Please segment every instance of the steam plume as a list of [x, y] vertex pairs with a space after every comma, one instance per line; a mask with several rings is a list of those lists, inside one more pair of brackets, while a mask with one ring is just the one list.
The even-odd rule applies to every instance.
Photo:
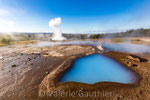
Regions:
[[59, 16], [58, 18], [52, 19], [51, 20], [49, 23], [49, 25], [52, 29], [54, 33], [52, 39], [53, 40], [64, 40], [66, 39], [62, 36], [62, 32], [60, 26], [61, 22], [61, 18]]

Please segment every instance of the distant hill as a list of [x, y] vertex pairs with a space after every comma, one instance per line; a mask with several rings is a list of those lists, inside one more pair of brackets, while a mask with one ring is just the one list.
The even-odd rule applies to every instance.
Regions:
[[134, 30], [133, 28], [133, 30], [129, 30], [125, 32], [121, 32], [109, 34], [110, 33], [104, 34], [102, 34], [102, 37], [117, 38], [130, 37], [150, 37], [150, 29], [145, 29], [141, 28], [143, 29], [138, 29]]
[[99, 34], [65, 34], [63, 35], [69, 39], [90, 39], [105, 38], [117, 38], [132, 37], [150, 37], [150, 29], [146, 29], [140, 28], [142, 29], [135, 29], [134, 31], [134, 29], [126, 31], [127, 32], [121, 32], [111, 33], [107, 33], [103, 34], [105, 33]]
[[[71, 33], [69, 34], [63, 33], [63, 36], [67, 38], [68, 39], [72, 40], [83, 39], [91, 39], [106, 38], [117, 38], [132, 37], [150, 37], [150, 29], [146, 29], [140, 28], [142, 29], [130, 30], [129, 30], [125, 32], [110, 33], [100, 34], [77, 34], [79, 33], [74, 34], [76, 33], [72, 34]], [[7, 38], [6, 37], [12, 40], [15, 40], [13, 39], [18, 40], [50, 40], [52, 36], [52, 33], [17, 33], [9, 34], [1, 33], [0, 36], [0, 42], [3, 38]]]

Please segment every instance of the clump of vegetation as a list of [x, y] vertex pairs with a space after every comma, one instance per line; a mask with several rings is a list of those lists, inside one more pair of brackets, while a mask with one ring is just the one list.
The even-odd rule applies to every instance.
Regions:
[[124, 41], [120, 38], [113, 38], [112, 37], [111, 42], [118, 43], [122, 42]]
[[10, 44], [12, 40], [9, 38], [2, 38], [0, 42], [3, 44], [9, 45]]
[[88, 37], [91, 39], [95, 39], [102, 38], [102, 34], [92, 34]]
[[121, 32], [110, 34], [111, 33], [104, 34], [104, 37], [117, 38], [131, 37], [150, 37], [150, 29], [146, 29], [140, 28], [142, 29], [138, 29], [134, 30], [134, 29], [126, 31], [127, 32]]
[[12, 35], [6, 34], [0, 34], [0, 47], [3, 46], [11, 45], [16, 44], [25, 44], [34, 43], [37, 41], [35, 40], [28, 35], [24, 34], [10, 34]]
[[32, 43], [36, 43], [38, 41], [34, 40], [29, 40], [25, 41], [14, 41], [10, 43], [13, 44], [22, 44], [23, 45]]
[[140, 39], [136, 38], [131, 41], [143, 41]]
[[85, 34], [81, 34], [80, 37], [80, 39], [87, 39], [87, 35]]

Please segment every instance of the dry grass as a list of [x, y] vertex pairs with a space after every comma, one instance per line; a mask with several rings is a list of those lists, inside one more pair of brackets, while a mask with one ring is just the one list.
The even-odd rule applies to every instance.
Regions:
[[134, 38], [134, 39], [131, 40], [133, 41], [142, 41], [142, 40], [138, 38]]
[[34, 40], [30, 40], [26, 41], [14, 41], [9, 43], [12, 44], [20, 44], [24, 45], [32, 43], [36, 43], [38, 41]]
[[119, 43], [124, 41], [120, 38], [113, 38], [112, 37], [111, 42], [115, 43]]
[[18, 44], [24, 45], [32, 43], [36, 43], [37, 41], [32, 38], [28, 37], [28, 35], [20, 34], [0, 34], [0, 47], [3, 46], [11, 45]]
[[5, 46], [7, 45], [3, 43], [0, 43], [0, 47]]
[[30, 40], [26, 41], [15, 41], [11, 42], [8, 44], [0, 42], [0, 47], [4, 46], [17, 44], [18, 45], [26, 45], [32, 43], [36, 43], [38, 41], [34, 40]]

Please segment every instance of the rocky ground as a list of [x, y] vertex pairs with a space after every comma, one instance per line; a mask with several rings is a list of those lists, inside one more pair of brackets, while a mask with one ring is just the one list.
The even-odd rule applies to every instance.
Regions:
[[[137, 76], [139, 80], [137, 83], [138, 84], [130, 85], [114, 83], [100, 83], [92, 85], [83, 84], [77, 83], [61, 84], [57, 84], [56, 79], [52, 84], [52, 80], [55, 78], [57, 79], [57, 74], [59, 77], [59, 69], [63, 67], [64, 69], [71, 64], [74, 59], [78, 57], [95, 53], [95, 49], [90, 46], [75, 46], [68, 45], [64, 46], [40, 47], [19, 46], [15, 46], [1, 47], [0, 50], [0, 100], [54, 100], [65, 100], [69, 99], [76, 100], [106, 100], [150, 100], [150, 93], [150, 58], [141, 54], [131, 54], [111, 51], [103, 52], [103, 54], [112, 58], [118, 61], [126, 66], [130, 69], [137, 73]], [[51, 77], [55, 74], [56, 77]], [[48, 92], [52, 90], [54, 92]]]
[[49, 74], [52, 70], [56, 68], [68, 58], [68, 57], [77, 55], [84, 54], [94, 53], [95, 50], [92, 47], [88, 46], [61, 46], [45, 47], [43, 48], [37, 47], [19, 46], [9, 46], [7, 47], [1, 47], [0, 50], [0, 100], [36, 100], [38, 96], [38, 87], [41, 82], [45, 76]]

